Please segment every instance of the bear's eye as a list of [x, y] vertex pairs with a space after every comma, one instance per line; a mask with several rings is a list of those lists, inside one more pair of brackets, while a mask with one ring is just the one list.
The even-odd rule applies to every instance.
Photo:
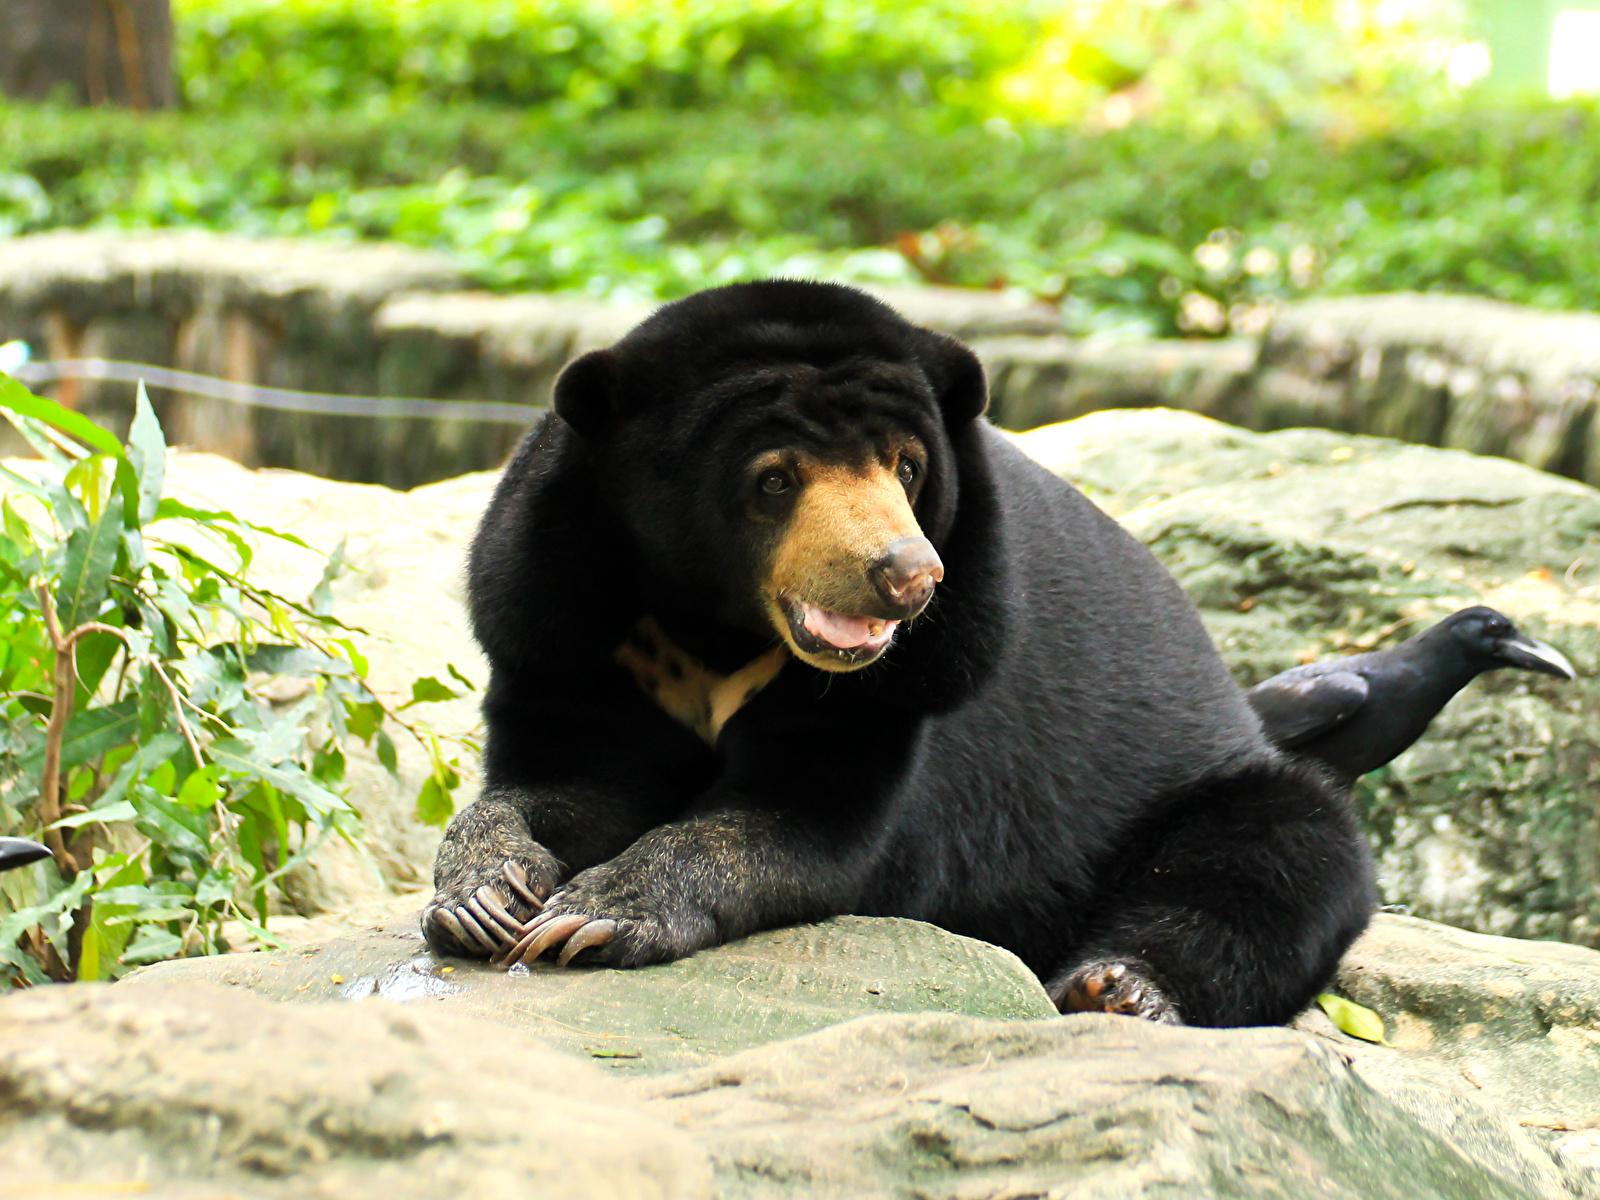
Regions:
[[792, 486], [792, 481], [789, 475], [783, 471], [775, 469], [762, 472], [757, 481], [759, 489], [765, 495], [777, 495], [787, 492]]
[[915, 481], [919, 472], [919, 466], [916, 461], [906, 456], [901, 456], [897, 466], [897, 475], [900, 482], [908, 487]]

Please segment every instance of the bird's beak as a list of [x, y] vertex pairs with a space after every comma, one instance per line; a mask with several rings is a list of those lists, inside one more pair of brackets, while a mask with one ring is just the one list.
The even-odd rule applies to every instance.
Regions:
[[0, 837], [0, 871], [23, 866], [49, 856], [51, 852], [48, 848], [36, 842], [26, 839], [11, 837]]
[[1576, 672], [1569, 660], [1559, 651], [1550, 645], [1518, 634], [1499, 640], [1497, 647], [1498, 654], [1502, 661], [1509, 665], [1550, 675], [1569, 680], [1576, 679]]

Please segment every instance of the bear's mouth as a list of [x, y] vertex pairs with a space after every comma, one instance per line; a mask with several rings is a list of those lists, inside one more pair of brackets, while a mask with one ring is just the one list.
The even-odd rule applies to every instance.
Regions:
[[874, 660], [890, 645], [900, 624], [900, 620], [835, 612], [793, 597], [783, 597], [780, 602], [796, 647], [807, 654], [827, 658], [847, 667], [862, 666]]

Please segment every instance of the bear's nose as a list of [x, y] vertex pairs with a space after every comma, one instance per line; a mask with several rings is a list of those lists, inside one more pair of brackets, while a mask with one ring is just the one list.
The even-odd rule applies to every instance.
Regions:
[[872, 568], [870, 573], [879, 595], [905, 617], [913, 616], [920, 612], [932, 595], [935, 585], [943, 579], [945, 568], [931, 543], [924, 537], [905, 537], [892, 542], [884, 556]]

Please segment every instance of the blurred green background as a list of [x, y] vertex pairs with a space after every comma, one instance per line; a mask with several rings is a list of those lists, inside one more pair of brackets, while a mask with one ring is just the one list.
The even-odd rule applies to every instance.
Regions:
[[[1272, 300], [1314, 294], [1443, 288], [1556, 308], [1600, 308], [1600, 105], [1584, 97], [1600, 69], [1600, 2], [1569, 0], [1034, 0], [998, 5], [932, 0], [177, 0], [170, 5], [175, 105], [165, 112], [70, 104], [66, 82], [53, 103], [0, 103], [0, 235], [61, 227], [202, 227], [244, 232], [394, 240], [450, 252], [482, 287], [663, 298], [735, 278], [771, 273], [1018, 289], [1060, 305], [1071, 330], [1210, 336], [1258, 329]], [[12, 31], [58, 19], [73, 3], [0, 0]], [[100, 55], [108, 79], [128, 48], [126, 36]], [[115, 0], [106, 9], [148, 16], [149, 0]], [[157, 86], [126, 98], [149, 109], [163, 99]], [[89, 100], [117, 91], [89, 80]]]

